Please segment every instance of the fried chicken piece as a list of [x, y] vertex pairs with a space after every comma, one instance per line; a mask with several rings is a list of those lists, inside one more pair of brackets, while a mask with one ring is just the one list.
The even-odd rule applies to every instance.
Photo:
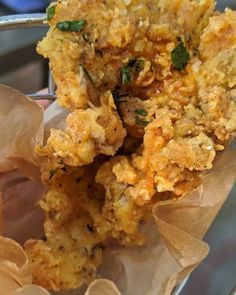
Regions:
[[[153, 120], [149, 117], [151, 122], [146, 126], [142, 145], [132, 156], [124, 158], [116, 157], [99, 168], [96, 180], [104, 186], [106, 190], [107, 207], [115, 209], [110, 214], [109, 220], [113, 220], [113, 228], [123, 235], [126, 224], [129, 228], [133, 228], [132, 237], [138, 234], [138, 226], [142, 217], [142, 213], [131, 220], [135, 223], [131, 227], [129, 217], [138, 211], [137, 206], [142, 207], [144, 213], [146, 207], [161, 199], [164, 193], [168, 193], [168, 198], [177, 198], [182, 196], [197, 187], [206, 171], [211, 169], [218, 150], [224, 149], [236, 134], [236, 116], [235, 112], [236, 104], [234, 91], [227, 91], [223, 88], [218, 86], [203, 88], [197, 91], [196, 85], [185, 85], [186, 78], [178, 78], [178, 95], [169, 94], [169, 87], [155, 98], [139, 102], [134, 99], [134, 104], [141, 103], [147, 106], [154, 105], [151, 100], [155, 101], [156, 109]], [[122, 222], [117, 217], [118, 207], [119, 202], [123, 204], [132, 204], [130, 211], [126, 216], [122, 216]], [[108, 213], [104, 211], [104, 220]], [[176, 83], [172, 81], [172, 87]]]
[[232, 49], [236, 48], [236, 34], [235, 36], [236, 28], [236, 12], [229, 9], [226, 9], [225, 13], [211, 17], [208, 26], [205, 28], [201, 37], [199, 48], [201, 59], [204, 61], [214, 58], [219, 54], [225, 50]]
[[[75, 221], [70, 223], [66, 226], [54, 229], [51, 229], [51, 236], [48, 235], [47, 241], [45, 242], [41, 240], [29, 240], [25, 245], [25, 251], [32, 262], [31, 267], [34, 282], [48, 289], [57, 291], [62, 290], [74, 289], [79, 287], [86, 283], [87, 284], [91, 283], [96, 277], [96, 270], [102, 261], [102, 249], [98, 244], [95, 234], [91, 233], [87, 226], [91, 221], [90, 217], [86, 219], [86, 215], [82, 212], [80, 217]], [[50, 225], [46, 223], [45, 228], [49, 227]]]
[[[28, 240], [25, 245], [25, 250], [31, 261], [31, 266], [34, 282], [46, 288], [58, 291], [64, 289], [73, 289], [89, 283], [96, 278], [96, 269], [101, 264], [102, 258], [102, 247], [100, 243], [107, 237], [97, 233], [94, 223], [93, 217], [100, 212], [103, 201], [103, 189], [93, 181], [97, 169], [94, 164], [92, 167], [80, 168], [72, 168], [68, 167], [62, 171], [58, 171], [51, 179], [50, 188], [43, 198], [40, 202], [40, 206], [44, 210], [46, 219], [44, 224], [45, 240]], [[88, 199], [91, 194], [94, 199]]]
[[46, 145], [43, 147], [37, 147], [36, 152], [37, 160], [42, 167], [44, 164], [52, 169], [56, 167], [61, 162], [70, 166], [82, 166], [92, 163], [95, 157], [100, 154], [110, 155], [114, 155], [117, 150], [121, 147], [123, 140], [126, 135], [126, 132], [122, 125], [122, 122], [116, 111], [116, 107], [114, 103], [113, 98], [110, 92], [106, 92], [101, 99], [101, 106], [97, 107], [93, 106], [85, 110], [80, 109], [69, 114], [66, 120], [67, 126], [65, 131], [52, 129]]
[[[105, 1], [98, 0], [86, 1], [68, 0], [66, 1], [58, 1], [54, 14], [49, 23], [51, 27], [46, 37], [38, 44], [37, 51], [50, 60], [50, 65], [57, 87], [57, 96], [61, 105], [68, 108], [85, 108], [89, 100], [96, 104], [99, 100], [100, 95], [106, 91], [114, 89], [120, 82], [120, 68], [131, 58], [145, 58], [144, 68], [140, 76], [131, 83], [138, 87], [146, 87], [154, 81], [157, 72], [160, 80], [170, 74], [171, 61], [170, 54], [179, 36], [186, 36], [190, 38], [199, 37], [203, 27], [207, 25], [208, 20], [213, 12], [215, 4], [213, 0], [207, 0], [203, 2], [186, 0], [170, 1], [146, 1], [138, 0], [131, 3], [122, 0], [116, 1]], [[58, 23], [68, 21], [82, 21], [83, 23], [79, 29], [74, 30], [63, 28], [63, 24], [58, 27]]]
[[164, 13], [161, 15], [165, 21], [167, 16], [168, 18], [169, 24], [176, 26], [172, 30], [176, 29], [177, 26], [180, 35], [185, 34], [191, 37], [193, 43], [198, 43], [201, 34], [203, 29], [207, 26], [209, 19], [213, 12], [215, 7], [215, 1], [210, 0], [204, 1], [178, 0], [173, 1], [171, 0], [160, 0], [158, 4]]
[[236, 23], [236, 12], [231, 10], [227, 9], [225, 13], [211, 18], [209, 24], [202, 35], [200, 44], [199, 49], [200, 57], [204, 62], [201, 68], [201, 75], [199, 79], [202, 84], [223, 86], [225, 88], [233, 88], [236, 84], [236, 80], [235, 76], [236, 70]]
[[100, 167], [96, 176], [96, 182], [103, 185], [106, 190], [106, 195], [101, 214], [97, 215], [95, 219], [95, 225], [99, 233], [107, 232], [112, 237], [118, 240], [121, 244], [128, 245], [140, 245], [144, 243], [145, 237], [138, 232], [138, 229], [140, 220], [145, 218], [150, 212], [150, 208], [146, 208], [142, 210], [137, 206], [132, 198], [126, 198], [125, 193], [129, 183], [131, 185], [137, 183], [137, 175], [128, 158], [124, 157], [116, 157]]
[[[204, 173], [212, 167], [216, 152], [219, 147], [207, 133], [207, 125], [204, 131], [199, 131], [199, 135], [194, 135], [195, 131], [188, 134], [189, 129], [186, 130], [187, 137], [180, 137], [175, 130], [176, 117], [169, 109], [163, 109], [156, 112], [156, 117], [145, 129], [144, 141], [139, 153], [134, 154], [130, 157], [116, 157], [101, 166], [96, 177], [96, 181], [104, 186], [106, 190], [105, 204], [103, 208], [103, 212], [97, 224], [98, 228], [103, 226], [106, 220], [112, 229], [111, 235], [124, 244], [134, 243], [138, 244], [143, 242], [142, 237], [139, 232], [139, 225], [148, 213], [153, 204], [162, 199], [164, 193], [168, 193], [168, 198], [179, 198], [200, 185]], [[233, 133], [228, 133], [226, 138], [232, 138]], [[187, 124], [181, 128], [190, 128]], [[236, 124], [234, 124], [234, 133], [236, 130]]]

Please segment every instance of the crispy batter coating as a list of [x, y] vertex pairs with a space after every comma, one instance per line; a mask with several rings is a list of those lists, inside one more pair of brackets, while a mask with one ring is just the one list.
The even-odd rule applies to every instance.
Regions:
[[101, 98], [101, 106], [97, 107], [93, 106], [85, 110], [81, 109], [75, 110], [67, 117], [66, 121], [67, 125], [65, 131], [61, 130], [51, 129], [51, 133], [48, 139], [47, 144], [43, 147], [37, 147], [36, 153], [42, 165], [42, 161], [52, 168], [53, 164], [62, 162], [67, 165], [72, 166], [82, 166], [92, 163], [95, 157], [100, 154], [110, 155], [114, 155], [116, 151], [120, 148], [126, 135], [126, 130], [122, 127], [122, 122], [115, 109], [116, 109], [113, 98], [110, 92], [106, 92]]
[[[26, 242], [25, 247], [26, 251], [32, 262], [32, 268], [35, 282], [49, 289], [58, 290], [75, 288], [85, 283], [90, 283], [96, 276], [96, 268], [101, 264], [102, 258], [102, 248], [100, 242], [105, 240], [105, 236], [98, 234], [95, 227], [93, 218], [100, 212], [103, 196], [103, 189], [100, 185], [95, 184], [93, 180], [97, 169], [94, 165], [91, 170], [88, 165], [86, 168], [74, 168], [66, 167], [58, 168], [55, 174], [50, 180], [50, 189], [40, 202], [40, 207], [44, 210], [46, 219], [44, 226], [45, 232], [45, 240], [30, 240]], [[88, 198], [93, 195], [93, 198]]]
[[[45, 241], [30, 240], [26, 244], [26, 250], [31, 260], [34, 281], [50, 289], [57, 290], [75, 288], [88, 283], [96, 277], [96, 270], [102, 261], [101, 245], [112, 239], [123, 245], [142, 245], [146, 238], [140, 231], [140, 225], [148, 219], [155, 204], [168, 199], [178, 199], [201, 184], [202, 178], [212, 168], [216, 155], [226, 147], [236, 134], [236, 94], [235, 90], [236, 56], [236, 13], [228, 9], [224, 14], [214, 13], [215, 2], [211, 0], [200, 1], [180, 0], [176, 1], [166, 0], [130, 1], [68, 0], [58, 1], [48, 35], [38, 44], [38, 51], [50, 60], [50, 65], [58, 88], [57, 92], [59, 103], [70, 110], [65, 130], [52, 130], [46, 146], [36, 148], [36, 158], [42, 169], [42, 179], [50, 188], [39, 204], [45, 212]], [[57, 27], [58, 22], [83, 20], [84, 26], [75, 32], [68, 31], [68, 23], [64, 32]], [[176, 65], [176, 60], [185, 64]], [[172, 57], [177, 52], [181, 55]]]
[[[202, 29], [206, 25], [215, 5], [213, 0], [200, 1], [180, 0], [176, 1], [168, 0], [157, 1], [151, 0], [145, 2], [141, 0], [125, 1], [121, 0], [117, 1], [85, 0], [58, 1], [54, 17], [50, 21], [51, 28], [47, 36], [38, 45], [37, 51], [50, 60], [50, 64], [57, 87], [57, 93], [60, 104], [68, 108], [77, 108], [86, 107], [88, 101], [98, 102], [100, 95], [106, 91], [111, 90], [119, 83], [119, 69], [129, 58], [138, 57], [146, 58], [144, 70], [136, 81], [137, 87], [150, 85], [154, 81], [154, 76], [158, 75], [158, 79], [164, 79], [170, 72], [170, 52], [176, 42], [177, 37], [186, 35], [199, 39]], [[54, 27], [58, 22], [76, 20], [86, 19], [86, 23], [81, 32], [67, 32], [58, 30]], [[93, 81], [86, 76], [84, 69], [86, 69]]]

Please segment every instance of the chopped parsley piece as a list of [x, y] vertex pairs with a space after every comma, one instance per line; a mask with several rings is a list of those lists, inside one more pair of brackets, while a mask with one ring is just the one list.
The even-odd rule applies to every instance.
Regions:
[[135, 110], [135, 114], [139, 115], [140, 116], [147, 116], [148, 112], [147, 114], [147, 111], [144, 109], [139, 108]]
[[56, 173], [56, 170], [50, 170], [49, 175], [49, 180], [51, 180]]
[[144, 120], [141, 118], [140, 117], [140, 116], [143, 117], [147, 116], [148, 112], [145, 109], [139, 108], [135, 110], [135, 115], [136, 113], [135, 120], [136, 124], [141, 126], [146, 127], [149, 123], [148, 121]]
[[122, 67], [121, 66], [120, 73], [121, 83], [123, 84], [127, 84], [131, 82], [132, 78], [132, 72], [131, 68], [127, 65], [126, 65]]
[[57, 23], [56, 27], [60, 30], [62, 31], [73, 32], [79, 32], [83, 29], [86, 24], [86, 20], [82, 19], [81, 20], [75, 21], [65, 21]]
[[86, 77], [91, 83], [94, 87], [95, 85], [95, 83], [93, 79], [87, 69], [83, 66], [82, 66], [84, 73]]
[[143, 69], [144, 65], [144, 61], [140, 59], [132, 58], [131, 58], [128, 63], [120, 68], [120, 72], [121, 82], [123, 84], [127, 84], [131, 82], [133, 77], [133, 74], [136, 73], [137, 73]]
[[142, 120], [139, 116], [135, 116], [135, 120], [136, 124], [141, 126], [145, 127], [150, 123], [148, 121]]
[[56, 8], [56, 5], [51, 5], [53, 6], [48, 7], [46, 11], [47, 19], [49, 22], [54, 16]]
[[177, 46], [171, 53], [172, 64], [175, 69], [179, 71], [183, 70], [186, 66], [190, 58], [190, 56], [187, 50], [182, 41], [180, 41]]

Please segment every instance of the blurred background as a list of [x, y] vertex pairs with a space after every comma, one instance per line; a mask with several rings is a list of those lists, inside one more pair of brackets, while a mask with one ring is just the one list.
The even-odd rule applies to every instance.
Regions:
[[[232, 191], [227, 201], [207, 235], [205, 239], [209, 244], [211, 249], [210, 253], [206, 260], [194, 271], [180, 295], [228, 295], [230, 291], [236, 284], [236, 186]], [[35, 50], [36, 44], [45, 34], [48, 29], [42, 28], [32, 29], [14, 30], [6, 32], [0, 32], [0, 82], [13, 87], [25, 93], [33, 93], [47, 86], [48, 74], [48, 68], [47, 61], [37, 54]], [[0, 0], [0, 15], [14, 14], [19, 13], [44, 12], [50, 1], [48, 0]], [[236, 0], [228, 0], [222, 1], [218, 0], [217, 8], [222, 11], [227, 7], [236, 9]]]
[[[48, 73], [48, 68], [47, 61], [36, 53], [35, 49], [37, 41], [41, 39], [46, 34], [47, 30], [46, 28], [32, 28], [28, 29], [12, 30], [10, 31], [0, 32], [0, 83], [2, 83], [13, 87], [27, 94], [33, 93], [40, 89], [47, 87]], [[48, 0], [0, 0], [0, 16], [5, 15], [23, 13], [44, 12], [50, 1]]]

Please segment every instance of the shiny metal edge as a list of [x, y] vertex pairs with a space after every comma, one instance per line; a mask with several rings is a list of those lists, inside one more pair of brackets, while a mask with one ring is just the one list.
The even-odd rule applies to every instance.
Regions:
[[180, 294], [187, 282], [189, 278], [189, 276], [187, 277], [173, 290], [172, 295], [180, 295]]
[[13, 15], [1, 16], [0, 19], [0, 31], [22, 28], [37, 27], [48, 26], [48, 24], [46, 20], [46, 14], [35, 13], [33, 14], [23, 14]]
[[54, 100], [56, 99], [56, 95], [51, 93], [51, 94], [49, 93], [47, 94], [29, 94], [25, 95], [27, 96], [33, 100]]
[[48, 85], [48, 94], [52, 96], [55, 96], [56, 85], [53, 78], [51, 70], [49, 69]]

